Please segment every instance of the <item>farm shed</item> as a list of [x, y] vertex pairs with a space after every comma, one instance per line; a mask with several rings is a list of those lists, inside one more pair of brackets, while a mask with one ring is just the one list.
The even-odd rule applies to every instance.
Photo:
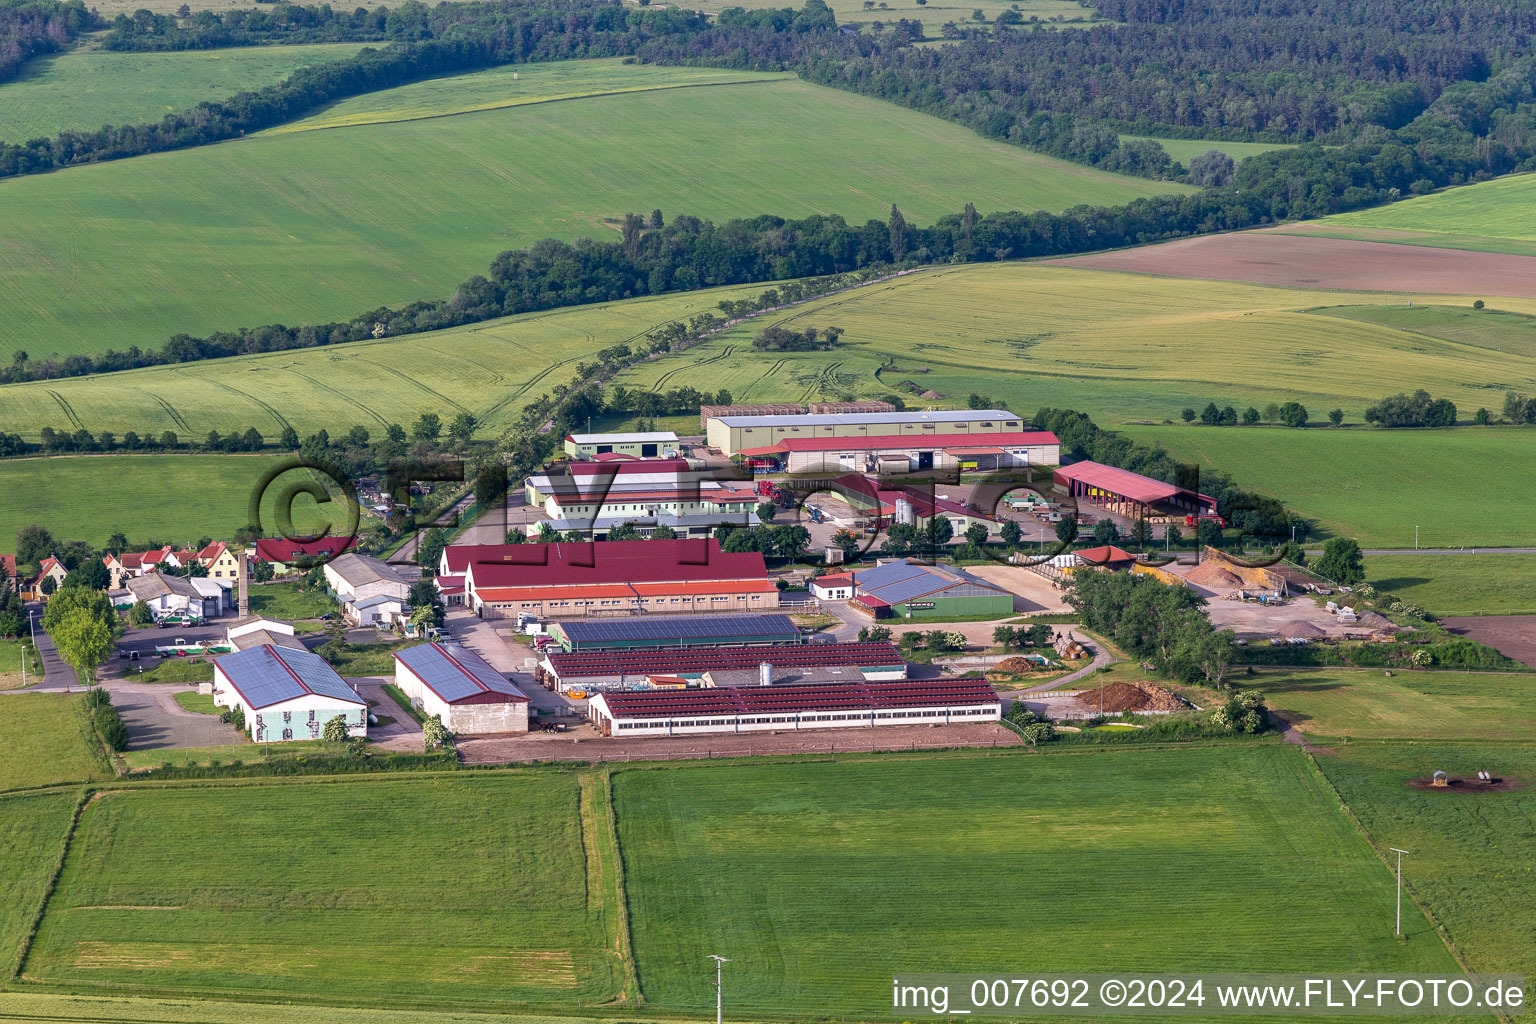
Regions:
[[753, 684], [762, 684], [764, 664], [768, 666], [767, 677], [771, 686], [794, 680], [812, 681], [829, 679], [896, 680], [906, 678], [907, 666], [897, 649], [889, 641], [837, 644], [817, 644], [767, 648], [748, 648], [620, 650], [577, 652], [551, 651], [537, 668], [537, 681], [560, 692], [644, 689], [647, 676], [697, 675], [701, 686], [707, 673], [721, 679], [730, 673], [750, 673]]
[[247, 730], [256, 743], [321, 738], [325, 723], [340, 714], [346, 722], [349, 736], [365, 738], [367, 731], [367, 703], [320, 656], [306, 650], [264, 644], [214, 658], [214, 705], [243, 711]]
[[1008, 591], [958, 568], [923, 563], [913, 559], [901, 559], [854, 572], [855, 594], [849, 605], [863, 610], [877, 618], [925, 618], [938, 621], [975, 616], [1003, 617], [1014, 613], [1013, 595]]
[[739, 449], [735, 454], [755, 462], [770, 461], [791, 473], [859, 471], [887, 474], [936, 469], [978, 471], [1056, 464], [1060, 457], [1059, 439], [1049, 431], [1015, 431], [995, 433], [872, 434], [851, 436], [791, 437]]
[[1214, 515], [1218, 509], [1216, 499], [1191, 490], [1115, 467], [1087, 460], [1056, 468], [1054, 475], [1055, 488], [1074, 497], [1080, 505], [1097, 506], [1130, 518], [1150, 518], [1161, 515]]
[[927, 487], [904, 484], [893, 484], [859, 474], [843, 474], [832, 482], [831, 489], [845, 498], [851, 506], [886, 524], [902, 524], [923, 527], [932, 519], [939, 517], [947, 519], [956, 535], [962, 535], [971, 525], [980, 524], [993, 534], [1000, 530], [1000, 522], [993, 516], [937, 494], [930, 481]]
[[911, 442], [933, 435], [963, 435], [967, 438], [1023, 430], [1022, 418], [1005, 410], [934, 411], [742, 416], [720, 416], [709, 420], [706, 429], [707, 444], [728, 456], [735, 456], [743, 451], [788, 440], [883, 437], [895, 442], [901, 439]]
[[869, 727], [888, 725], [967, 724], [1000, 720], [1001, 702], [994, 688], [980, 680], [926, 680], [889, 683], [677, 690], [646, 693], [598, 694], [589, 704], [589, 718], [604, 736], [688, 736], [706, 734]]
[[199, 618], [218, 613], [221, 605], [217, 597], [205, 597], [189, 578], [163, 575], [155, 571], [126, 581], [126, 587], [135, 601], [143, 601], [157, 617], [176, 614], [194, 616]]
[[708, 647], [752, 645], [797, 644], [804, 641], [800, 631], [786, 614], [735, 616], [650, 617], [640, 619], [614, 619], [557, 623], [550, 630], [566, 651], [609, 649]]
[[853, 595], [853, 576], [847, 573], [840, 573], [813, 578], [809, 582], [809, 590], [812, 596], [820, 600], [849, 600]]
[[389, 624], [402, 617], [409, 592], [409, 585], [395, 568], [374, 557], [348, 552], [326, 563], [322, 570], [328, 587], [341, 604], [344, 615], [358, 625]]
[[654, 458], [679, 448], [678, 436], [672, 431], [643, 432], [596, 434], [569, 434], [564, 441], [564, 452], [572, 458], [588, 458], [599, 455], [618, 454], [644, 458]]
[[437, 716], [450, 731], [459, 734], [525, 733], [528, 729], [529, 698], [475, 652], [463, 647], [428, 643], [395, 653], [396, 683], [427, 716]]
[[226, 641], [237, 650], [264, 645], [272, 645], [301, 650], [307, 649], [296, 636], [293, 625], [282, 621], [258, 616], [247, 616], [226, 627]]

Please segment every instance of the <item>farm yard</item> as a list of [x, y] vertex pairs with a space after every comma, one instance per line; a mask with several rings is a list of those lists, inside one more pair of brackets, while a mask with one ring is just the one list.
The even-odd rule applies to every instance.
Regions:
[[[746, 1010], [859, 1016], [885, 1006], [893, 972], [1005, 970], [1027, 961], [1035, 971], [1158, 970], [1169, 964], [1239, 970], [1453, 969], [1453, 963], [1429, 925], [1405, 905], [1405, 943], [1390, 937], [1391, 876], [1370, 852], [1296, 748], [1276, 745], [1238, 749], [1114, 752], [1062, 756], [975, 758], [619, 771], [614, 776], [614, 795], [641, 987], [647, 1002], [701, 1013], [715, 1002], [703, 957], [722, 948], [738, 959], [731, 975], [732, 1004]], [[1236, 904], [1286, 907], [1284, 914], [1234, 915]], [[1199, 878], [1199, 899], [1170, 899]], [[999, 899], [999, 883], [1014, 889]]]
[[158, 122], [165, 114], [280, 82], [301, 67], [345, 59], [363, 47], [361, 43], [280, 45], [196, 51], [120, 53], [83, 47], [36, 61], [18, 78], [0, 86], [0, 140], [15, 143], [64, 131], [93, 131], [107, 124]]
[[[750, 83], [623, 93], [353, 128], [276, 134], [7, 180], [0, 187], [0, 219], [9, 227], [0, 243], [0, 304], [10, 311], [8, 341], [36, 357], [160, 345], [172, 335], [350, 317], [380, 305], [447, 296], [470, 275], [483, 274], [497, 253], [547, 237], [619, 237], [614, 225], [626, 212], [655, 210], [712, 218], [837, 213], [855, 221], [886, 217], [893, 202], [915, 223], [927, 223], [972, 201], [981, 209], [1061, 209], [1081, 203], [1118, 203], [1143, 195], [1182, 191], [1185, 186], [1107, 174], [978, 137], [962, 127], [882, 102], [771, 75]], [[676, 79], [674, 71], [602, 61], [584, 65], [602, 89]], [[373, 94], [363, 106], [373, 111], [443, 102], [448, 85], [438, 82], [429, 101], [415, 85]], [[489, 90], [471, 74], [457, 79], [471, 104], [484, 104]], [[581, 92], [581, 76], [564, 73], [548, 78], [555, 95]], [[517, 86], [520, 100], [536, 94], [537, 70]]]
[[1525, 173], [1428, 194], [1377, 207], [1329, 216], [1321, 220], [1286, 226], [1279, 230], [1314, 235], [1527, 256], [1536, 254], [1536, 174]]
[[1371, 428], [1200, 428], [1184, 426], [1127, 426], [1122, 431], [1137, 442], [1160, 444], [1175, 456], [1204, 467], [1218, 467], [1247, 486], [1274, 495], [1316, 522], [1326, 534], [1352, 537], [1367, 547], [1413, 548], [1415, 525], [1422, 548], [1536, 545], [1536, 529], [1527, 512], [1536, 498], [1536, 481], [1507, 469], [1536, 456], [1536, 433], [1524, 429], [1464, 427], [1447, 430], [1394, 430]]

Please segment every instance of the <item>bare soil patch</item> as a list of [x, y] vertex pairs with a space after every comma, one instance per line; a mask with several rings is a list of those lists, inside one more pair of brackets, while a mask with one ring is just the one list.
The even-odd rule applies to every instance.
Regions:
[[1126, 250], [1048, 261], [1052, 265], [1113, 270], [1188, 278], [1341, 290], [1438, 293], [1536, 298], [1536, 258], [1430, 247], [1251, 231], [1196, 237]]
[[1528, 666], [1536, 668], [1536, 615], [1513, 615], [1509, 616], [1485, 616], [1451, 617], [1441, 619], [1441, 624], [1452, 632], [1492, 647], [1499, 652]]
[[1506, 777], [1495, 777], [1492, 782], [1484, 782], [1476, 778], [1463, 778], [1457, 777], [1449, 779], [1446, 786], [1434, 786], [1432, 778], [1416, 778], [1407, 780], [1407, 784], [1410, 788], [1427, 791], [1469, 794], [1503, 792], [1524, 788], [1528, 783]]
[[1159, 687], [1121, 682], [1114, 682], [1102, 687], [1083, 691], [1075, 699], [1087, 708], [1106, 712], [1179, 711], [1187, 710], [1187, 706], [1170, 692]]

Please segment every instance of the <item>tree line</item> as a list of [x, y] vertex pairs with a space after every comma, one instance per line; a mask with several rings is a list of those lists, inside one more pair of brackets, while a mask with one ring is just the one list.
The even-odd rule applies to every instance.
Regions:
[[100, 27], [100, 18], [79, 0], [0, 0], [0, 83], [16, 77], [28, 61], [37, 56], [58, 52], [83, 31]]

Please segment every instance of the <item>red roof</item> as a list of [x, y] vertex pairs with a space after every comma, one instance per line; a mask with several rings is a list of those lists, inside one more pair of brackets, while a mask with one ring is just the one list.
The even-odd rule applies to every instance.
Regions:
[[853, 642], [847, 643], [790, 645], [768, 649], [758, 646], [729, 646], [709, 648], [668, 648], [616, 649], [568, 652], [557, 650], [548, 653], [547, 660], [557, 675], [572, 676], [671, 674], [686, 672], [754, 670], [764, 661], [781, 668], [800, 668], [850, 666], [880, 667], [902, 665], [904, 660], [895, 646], [888, 642]]
[[810, 584], [825, 587], [847, 586], [852, 584], [853, 578], [850, 574], [843, 573], [820, 576], [811, 580]]
[[226, 545], [222, 542], [218, 541], [214, 541], [200, 551], [196, 553], [196, 558], [202, 561], [212, 562], [218, 558], [226, 549]]
[[937, 512], [993, 521], [993, 516], [974, 510], [959, 502], [939, 497], [920, 488], [901, 484], [889, 484], [858, 474], [846, 474], [834, 480], [834, 485], [863, 496], [873, 504], [882, 515], [889, 517], [895, 515], [895, 502], [902, 498], [912, 504], [915, 515], [921, 518], [932, 518]]
[[16, 556], [13, 554], [0, 554], [0, 566], [3, 566], [5, 573], [10, 577], [14, 578], [16, 573]]
[[1134, 561], [1136, 556], [1131, 553], [1112, 545], [1106, 545], [1082, 550], [1075, 552], [1082, 560], [1095, 564], [1109, 564]]
[[582, 476], [619, 476], [650, 473], [687, 472], [690, 468], [687, 459], [640, 459], [624, 456], [619, 459], [610, 459], [600, 456], [595, 460], [568, 463], [571, 475]]
[[956, 447], [972, 447], [982, 442], [1002, 448], [1060, 444], [1057, 436], [1051, 431], [1024, 431], [1020, 432], [977, 432], [938, 434], [874, 434], [858, 437], [788, 438], [771, 445], [740, 450], [738, 454], [749, 456], [787, 452], [812, 451], [927, 450]]
[[[484, 587], [554, 587], [606, 583], [693, 582], [733, 580], [766, 580], [766, 566], [759, 552], [724, 553], [716, 539], [691, 539], [492, 545], [480, 550], [468, 547], [465, 571], [474, 590]], [[463, 547], [446, 549], [458, 556]], [[450, 559], [449, 572], [459, 571]]]
[[354, 536], [347, 538], [327, 536], [305, 542], [293, 541], [279, 538], [271, 539], [260, 539], [256, 541], [256, 558], [261, 561], [288, 563], [310, 557], [342, 554], [355, 546], [358, 539]]
[[743, 688], [713, 688], [679, 691], [602, 693], [599, 697], [613, 718], [642, 718], [663, 715], [678, 717], [733, 715], [776, 714], [831, 710], [875, 710], [913, 707], [996, 704], [1000, 699], [993, 687], [980, 680], [927, 680], [881, 683], [826, 684]]
[[[1196, 497], [1195, 493], [1184, 488], [1122, 469], [1089, 461], [1084, 461], [1057, 468], [1054, 474], [1057, 481], [1074, 481], [1132, 501], [1152, 503], [1180, 496]], [[1197, 496], [1215, 505], [1213, 499], [1204, 495]]]

